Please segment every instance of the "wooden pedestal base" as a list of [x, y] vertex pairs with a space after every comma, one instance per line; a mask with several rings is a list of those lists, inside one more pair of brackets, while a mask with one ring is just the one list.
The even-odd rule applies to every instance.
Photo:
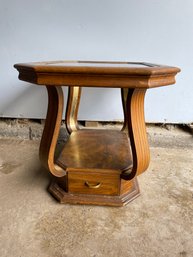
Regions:
[[66, 192], [57, 182], [52, 182], [49, 187], [48, 190], [60, 203], [81, 204], [95, 205], [116, 206], [123, 206], [127, 204], [133, 200], [140, 195], [140, 193], [137, 178], [135, 178], [129, 182], [132, 184], [128, 192], [121, 195], [116, 196], [102, 195], [85, 194], [71, 193]]

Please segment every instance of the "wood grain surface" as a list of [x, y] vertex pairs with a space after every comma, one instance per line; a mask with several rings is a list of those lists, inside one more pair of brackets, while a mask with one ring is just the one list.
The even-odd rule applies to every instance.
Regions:
[[19, 79], [40, 85], [45, 85], [54, 86], [52, 85], [68, 86], [101, 87], [112, 87], [117, 88], [121, 87], [126, 88], [149, 88], [167, 85], [175, 83], [175, 76], [180, 70], [179, 68], [161, 65], [139, 62], [109, 62], [63, 61], [57, 61], [53, 62], [40, 62], [15, 64], [14, 66], [19, 72]]
[[79, 129], [77, 121], [77, 118], [79, 106], [81, 94], [81, 87], [73, 86], [75, 87], [69, 87], [68, 90], [68, 97], [66, 111], [65, 119], [67, 131], [70, 133]]
[[94, 129], [92, 130], [81, 130], [72, 132], [68, 141], [65, 145], [58, 159], [57, 160], [57, 164], [67, 170], [71, 169], [76, 170], [95, 169], [114, 170], [118, 170], [120, 173], [128, 169], [132, 164], [132, 160], [130, 150], [130, 145], [129, 140], [127, 136], [124, 132], [109, 130], [98, 130]]
[[125, 120], [123, 130], [128, 129], [128, 132], [130, 140], [132, 152], [133, 160], [133, 165], [131, 169], [121, 175], [122, 178], [129, 180], [142, 173], [148, 168], [150, 159], [150, 154], [148, 141], [147, 137], [145, 121], [144, 112], [144, 101], [146, 90], [144, 89], [123, 89], [122, 92], [123, 97], [121, 98], [125, 101], [124, 106]]
[[52, 86], [54, 87], [47, 87], [48, 97], [48, 107], [46, 120], [43, 133], [41, 140], [39, 152], [40, 159], [44, 167], [48, 169], [53, 175], [57, 177], [61, 177], [65, 175], [66, 174], [64, 170], [59, 166], [56, 164], [54, 158], [56, 145], [58, 138], [59, 133], [61, 124], [63, 109], [63, 92], [61, 87], [56, 87]]
[[[180, 70], [179, 68], [161, 65], [138, 62], [106, 62], [84, 61], [57, 61], [53, 62], [45, 62], [17, 64], [13, 66], [19, 71], [19, 79], [39, 85], [46, 85], [48, 93], [48, 108], [45, 126], [42, 137], [40, 147], [40, 159], [43, 165], [54, 175], [55, 181], [50, 185], [49, 190], [60, 202], [65, 203], [95, 204], [113, 206], [121, 206], [126, 204], [139, 195], [139, 189], [136, 176], [138, 176], [148, 168], [150, 157], [149, 147], [147, 138], [144, 113], [144, 101], [146, 89], [154, 87], [169, 85], [175, 83], [175, 76]], [[121, 88], [122, 102], [124, 114], [124, 124], [121, 131], [105, 130], [92, 130], [80, 129], [78, 125], [77, 119], [81, 93], [81, 87], [113, 87]], [[55, 153], [63, 112], [63, 95], [62, 86], [69, 86], [65, 120], [67, 129], [70, 135], [69, 139], [63, 148], [59, 157], [55, 161]]]

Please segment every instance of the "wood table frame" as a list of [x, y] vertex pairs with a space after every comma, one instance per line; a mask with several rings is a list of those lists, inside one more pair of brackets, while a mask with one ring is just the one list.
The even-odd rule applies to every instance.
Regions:
[[[52, 195], [62, 203], [96, 204], [99, 205], [120, 206], [125, 205], [139, 195], [139, 188], [137, 180], [137, 176], [145, 171], [148, 167], [150, 159], [150, 154], [146, 131], [144, 115], [144, 101], [146, 90], [150, 88], [168, 85], [175, 83], [175, 75], [181, 70], [175, 67], [144, 63], [118, 62], [98, 62], [76, 61], [58, 61], [54, 62], [27, 63], [13, 65], [19, 72], [19, 79], [39, 85], [46, 85], [48, 96], [48, 108], [46, 120], [39, 151], [40, 160], [43, 165], [53, 176], [53, 180], [49, 188]], [[80, 130], [77, 120], [79, 106], [82, 87], [97, 87], [120, 88], [121, 92], [124, 115], [124, 124], [122, 130], [118, 132], [111, 131], [85, 130]], [[62, 119], [64, 102], [62, 86], [69, 86], [68, 96], [65, 121], [67, 130], [70, 136], [69, 141], [58, 159], [55, 158], [55, 152]], [[104, 143], [97, 144], [97, 141], [103, 142], [104, 137]], [[115, 152], [118, 146], [119, 153]], [[88, 149], [87, 141], [90, 146]]]

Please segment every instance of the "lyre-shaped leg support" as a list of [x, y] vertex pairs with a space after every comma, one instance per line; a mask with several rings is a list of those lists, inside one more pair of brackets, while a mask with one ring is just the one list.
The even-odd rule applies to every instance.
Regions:
[[[68, 176], [65, 176], [67, 171], [56, 164], [54, 158], [55, 150], [61, 124], [63, 109], [63, 92], [61, 87], [53, 86], [47, 86], [48, 96], [48, 108], [45, 126], [40, 146], [40, 159], [43, 165], [56, 177], [49, 187], [49, 190], [55, 198], [59, 200], [62, 203], [70, 203], [93, 204], [116, 206], [123, 206], [139, 195], [139, 190], [136, 176], [145, 171], [149, 163], [149, 149], [146, 132], [144, 117], [144, 102], [145, 90], [141, 89], [122, 89], [122, 95], [125, 120], [123, 130], [127, 130], [130, 138], [133, 161], [133, 166], [121, 174], [121, 181], [118, 175], [118, 181], [113, 181], [113, 187], [120, 187], [117, 195], [96, 194], [87, 193], [89, 194], [68, 192], [69, 184], [74, 182], [68, 180]], [[66, 124], [69, 134], [77, 130], [78, 130], [77, 117], [81, 91], [81, 88], [77, 87], [70, 87], [69, 90], [68, 100], [66, 114]]]
[[63, 109], [63, 92], [61, 87], [53, 86], [47, 86], [48, 98], [48, 107], [46, 119], [43, 133], [41, 141], [40, 146], [39, 152], [40, 160], [46, 169], [48, 169], [54, 176], [58, 177], [62, 177], [66, 174], [65, 170], [64, 170], [56, 164], [55, 165], [54, 158], [55, 150], [59, 133], [62, 119]]
[[68, 131], [70, 135], [72, 132], [77, 130], [79, 129], [77, 121], [78, 111], [80, 101], [81, 93], [81, 87], [75, 86], [73, 87], [69, 87], [68, 92], [68, 98], [66, 110], [66, 119], [65, 117], [67, 131]]
[[145, 121], [144, 116], [144, 100], [146, 89], [121, 89], [124, 114], [124, 125], [122, 130], [125, 131], [128, 129], [128, 135], [130, 139], [131, 148], [132, 152], [133, 160], [133, 165], [131, 169], [123, 173], [122, 173], [121, 177], [126, 180], [132, 180], [135, 176], [140, 174], [145, 171], [148, 167], [150, 159], [149, 145], [147, 138]]

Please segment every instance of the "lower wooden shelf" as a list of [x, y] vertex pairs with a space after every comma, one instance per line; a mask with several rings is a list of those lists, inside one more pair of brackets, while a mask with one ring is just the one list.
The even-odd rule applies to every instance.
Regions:
[[120, 177], [122, 173], [129, 170], [132, 166], [132, 159], [130, 151], [130, 143], [128, 137], [124, 132], [111, 130], [79, 130], [72, 133], [68, 141], [65, 145], [56, 163], [66, 171], [66, 176], [59, 178], [55, 178], [55, 181], [50, 185], [49, 190], [55, 198], [59, 200], [62, 203], [70, 203], [91, 204], [115, 206], [123, 206], [135, 198], [139, 195], [139, 189], [136, 177], [135, 179], [128, 181], [124, 180]]
[[94, 169], [113, 170], [117, 170], [123, 172], [129, 169], [132, 165], [132, 159], [130, 149], [130, 143], [128, 137], [124, 132], [112, 130], [79, 130], [72, 133], [68, 141], [65, 145], [58, 159], [57, 160], [57, 164], [66, 170], [67, 169], [75, 169], [79, 170], [86, 169]]

